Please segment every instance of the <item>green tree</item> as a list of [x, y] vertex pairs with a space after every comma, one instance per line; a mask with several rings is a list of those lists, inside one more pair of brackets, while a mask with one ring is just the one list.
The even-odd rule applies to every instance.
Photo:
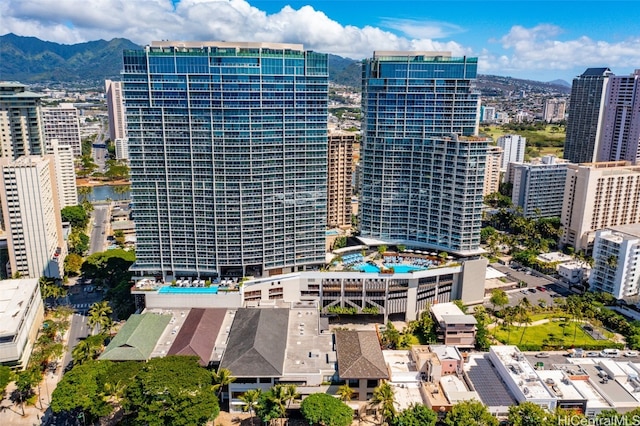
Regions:
[[444, 419], [443, 424], [447, 426], [498, 426], [499, 422], [488, 410], [486, 406], [480, 402], [475, 400], [465, 401], [456, 403]]
[[25, 370], [18, 372], [15, 383], [16, 388], [11, 396], [12, 401], [21, 405], [22, 412], [22, 416], [25, 416], [24, 404], [34, 393], [34, 387], [38, 385], [42, 379], [42, 377], [39, 369], [35, 368], [29, 368]]
[[337, 426], [347, 426], [351, 425], [353, 418], [353, 410], [343, 402], [336, 398], [330, 395], [321, 393], [315, 393], [302, 400], [300, 410], [304, 418], [308, 421], [310, 425]]
[[462, 312], [466, 314], [467, 310], [467, 308], [462, 300], [456, 299], [458, 300], [453, 300], [452, 303], [454, 303]]
[[99, 334], [87, 337], [79, 342], [72, 351], [72, 356], [74, 364], [82, 364], [88, 361], [95, 359], [102, 350], [106, 336], [103, 334]]
[[255, 415], [256, 409], [259, 403], [261, 394], [262, 393], [261, 389], [257, 388], [258, 389], [252, 389], [247, 391], [238, 397], [243, 403], [243, 411], [250, 413], [252, 425]]
[[542, 426], [547, 425], [552, 416], [551, 413], [547, 412], [540, 406], [531, 402], [523, 402], [518, 405], [509, 406], [508, 419], [512, 426]]
[[101, 333], [108, 333], [113, 325], [113, 322], [110, 316], [112, 313], [112, 309], [109, 305], [107, 301], [103, 301], [99, 302], [95, 302], [90, 308], [88, 312], [88, 318], [87, 322], [94, 332], [98, 327]]
[[169, 356], [162, 358], [153, 358], [144, 365], [125, 392], [124, 406], [131, 420], [137, 424], [145, 424], [151, 426], [173, 425], [180, 426], [202, 425], [216, 418], [219, 413], [219, 406], [218, 401], [212, 390], [210, 373], [198, 364], [197, 357], [187, 356]]
[[392, 419], [391, 424], [393, 426], [435, 426], [437, 419], [436, 413], [428, 407], [422, 404], [413, 404]]
[[61, 217], [63, 222], [70, 222], [72, 228], [82, 230], [86, 229], [86, 227], [89, 221], [89, 217], [87, 213], [83, 207], [79, 205], [74, 206], [67, 206], [61, 210]]
[[116, 230], [115, 232], [114, 230], [114, 235], [115, 241], [118, 246], [118, 247], [123, 248], [125, 247], [125, 236], [123, 231], [121, 230]]
[[435, 322], [433, 318], [430, 313], [430, 308], [428, 305], [425, 310], [421, 313], [419, 319], [415, 322], [414, 328], [417, 333], [421, 338], [421, 342], [426, 343], [434, 343], [437, 341], [436, 326]]
[[265, 392], [261, 392], [260, 399], [256, 407], [256, 415], [265, 423], [269, 423], [274, 420], [283, 418], [285, 415], [285, 406], [284, 393], [282, 389], [282, 385], [277, 385]]
[[395, 402], [395, 397], [393, 389], [387, 382], [381, 384], [373, 390], [373, 395], [370, 401], [370, 405], [378, 410], [381, 415], [382, 424], [383, 423], [396, 415]]
[[65, 258], [64, 263], [64, 271], [67, 276], [75, 276], [79, 275], [82, 266], [83, 260], [81, 256], [77, 254], [73, 253], [69, 253]]
[[12, 381], [14, 376], [13, 372], [11, 368], [7, 366], [0, 366], [0, 401], [4, 396], [7, 385]]
[[216, 396], [219, 398], [226, 387], [237, 379], [231, 375], [231, 371], [225, 368], [219, 368], [218, 371], [212, 371], [213, 386], [213, 390], [216, 392]]
[[377, 251], [380, 255], [384, 254], [388, 249], [389, 248], [385, 245], [380, 245], [379, 247], [378, 245]]
[[338, 389], [336, 395], [339, 396], [340, 400], [344, 402], [348, 402], [352, 399], [354, 394], [354, 390], [347, 384], [343, 385], [341, 385]]
[[489, 238], [494, 236], [497, 234], [497, 230], [493, 227], [491, 226], [487, 226], [483, 228], [482, 227], [480, 234], [480, 239], [482, 244], [487, 244]]
[[477, 330], [476, 335], [476, 347], [480, 350], [484, 351], [488, 350], [491, 343], [489, 339], [489, 334], [487, 326], [490, 320], [485, 308], [483, 306], [479, 306], [475, 308], [473, 315], [477, 322], [476, 326]]
[[495, 312], [497, 308], [501, 308], [505, 306], [510, 302], [508, 296], [504, 290], [495, 288], [497, 289], [492, 290], [490, 300], [490, 302], [493, 306]]
[[391, 349], [396, 349], [398, 346], [401, 338], [400, 333], [395, 327], [391, 321], [388, 321], [385, 329], [382, 333], [382, 343], [384, 347]]
[[82, 256], [88, 251], [89, 247], [89, 236], [80, 230], [79, 229], [75, 229], [69, 234], [68, 238], [69, 252], [75, 254]]

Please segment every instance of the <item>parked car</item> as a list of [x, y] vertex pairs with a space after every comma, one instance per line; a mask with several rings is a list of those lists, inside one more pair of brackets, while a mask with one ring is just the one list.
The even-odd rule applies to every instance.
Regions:
[[534, 288], [532, 288], [528, 291], [530, 291], [530, 293], [537, 293], [537, 290]]
[[546, 292], [547, 290], [547, 289], [541, 286], [535, 287], [538, 288], [536, 289], [542, 292]]
[[586, 353], [587, 357], [601, 357], [601, 353], [596, 351], [590, 351]]
[[521, 293], [524, 294], [528, 294], [529, 291], [525, 289], [526, 290], [521, 290]]
[[551, 356], [547, 353], [545, 352], [541, 352], [535, 355], [538, 358], [548, 358]]
[[638, 355], [638, 351], [628, 350], [630, 351], [625, 351], [623, 355], [626, 357], [637, 357]]
[[601, 356], [606, 357], [617, 357], [620, 355], [620, 351], [617, 349], [605, 349], [601, 351]]

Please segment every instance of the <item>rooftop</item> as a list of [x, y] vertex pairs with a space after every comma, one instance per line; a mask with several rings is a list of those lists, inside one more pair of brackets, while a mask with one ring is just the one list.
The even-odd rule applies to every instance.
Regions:
[[21, 322], [23, 318], [21, 312], [29, 306], [28, 302], [34, 295], [39, 285], [39, 281], [36, 277], [32, 279], [9, 279], [0, 281], [0, 336], [12, 336], [17, 333]]
[[342, 379], [388, 379], [389, 375], [377, 335], [376, 331], [364, 331], [336, 330], [335, 335], [339, 377]]
[[635, 224], [619, 225], [606, 228], [606, 230], [612, 230], [614, 236], [616, 233], [627, 234], [622, 236], [624, 238], [640, 238], [640, 222]]
[[567, 375], [562, 370], [538, 370], [537, 373], [549, 391], [559, 399], [570, 400], [581, 400], [588, 399], [582, 395], [574, 385], [574, 381], [568, 379]]
[[490, 350], [501, 364], [505, 367], [509, 375], [511, 381], [517, 385], [521, 392], [527, 400], [551, 399], [553, 397], [544, 385], [533, 367], [516, 346], [492, 346]]
[[330, 376], [335, 372], [336, 354], [333, 348], [333, 337], [331, 333], [323, 333], [320, 327], [320, 319], [317, 307], [303, 306], [290, 308], [287, 332], [288, 336], [284, 364], [284, 375], [318, 373], [326, 370]]
[[125, 324], [111, 341], [102, 354], [98, 359], [105, 360], [125, 361], [132, 360], [148, 360], [161, 336], [170, 322], [171, 316], [169, 315], [149, 313], [131, 315]]
[[278, 377], [283, 376], [289, 318], [289, 310], [280, 308], [242, 308], [237, 310], [230, 332], [228, 344], [220, 364], [220, 368], [226, 368], [231, 371], [234, 377]]
[[477, 324], [477, 322], [473, 316], [465, 314], [459, 307], [452, 302], [446, 303], [438, 303], [431, 306], [431, 311], [437, 322], [441, 324]]
[[445, 345], [430, 345], [431, 352], [435, 353], [440, 361], [445, 360], [452, 360], [461, 361], [461, 355], [455, 346]]
[[168, 355], [190, 355], [197, 356], [201, 365], [206, 366], [210, 363], [215, 343], [219, 334], [224, 320], [226, 316], [227, 310], [222, 308], [215, 308], [205, 309], [198, 308], [191, 309], [177, 335], [167, 354]]
[[463, 380], [453, 375], [445, 375], [440, 380], [440, 384], [447, 398], [451, 404], [455, 404], [461, 401], [470, 400], [481, 400], [478, 392], [468, 389]]
[[507, 389], [506, 386], [500, 377], [497, 371], [490, 361], [488, 353], [480, 353], [478, 354], [471, 354], [464, 365], [464, 369], [476, 390], [482, 402], [489, 407], [507, 407], [518, 404], [515, 399]]

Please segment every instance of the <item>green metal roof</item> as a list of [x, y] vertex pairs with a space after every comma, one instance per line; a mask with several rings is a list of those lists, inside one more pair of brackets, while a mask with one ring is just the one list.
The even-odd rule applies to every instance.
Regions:
[[172, 315], [165, 315], [149, 313], [143, 314], [132, 314], [126, 323], [108, 345], [99, 359], [104, 360], [122, 361], [137, 360], [148, 360], [158, 340], [169, 323]]

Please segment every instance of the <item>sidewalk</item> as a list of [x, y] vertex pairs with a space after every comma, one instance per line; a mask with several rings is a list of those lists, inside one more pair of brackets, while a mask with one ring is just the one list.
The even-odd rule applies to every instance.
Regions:
[[[35, 405], [28, 405], [25, 402], [24, 409], [25, 415], [22, 417], [22, 409], [20, 404], [14, 405], [10, 399], [11, 392], [15, 389], [15, 384], [11, 383], [7, 388], [4, 399], [0, 403], [0, 425], [15, 426], [31, 426], [45, 424], [53, 414], [49, 408], [51, 400], [51, 396], [63, 374], [64, 368], [60, 359], [55, 372], [47, 371], [39, 385], [34, 388], [37, 399]], [[63, 337], [63, 344], [66, 348], [68, 342], [70, 330], [68, 329]]]

